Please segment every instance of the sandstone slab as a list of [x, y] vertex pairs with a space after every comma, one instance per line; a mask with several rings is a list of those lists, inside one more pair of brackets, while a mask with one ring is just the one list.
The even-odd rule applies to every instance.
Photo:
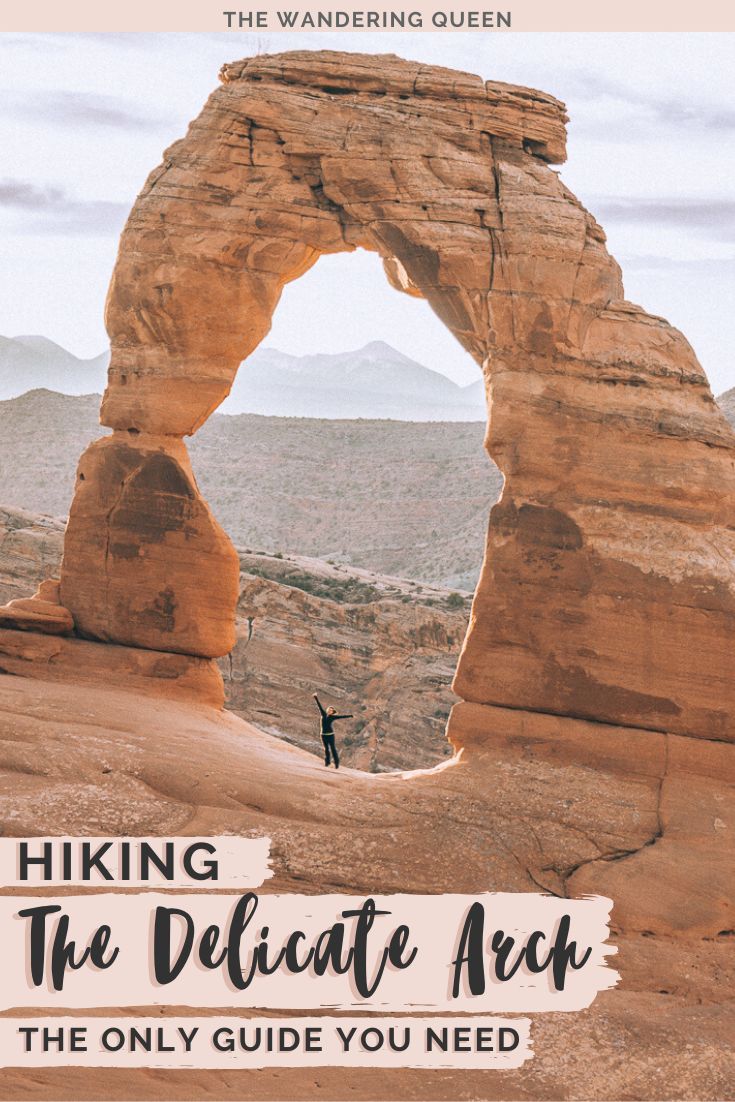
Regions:
[[[668, 882], [671, 865], [664, 847], [669, 832], [692, 884], [702, 857], [701, 838], [710, 810], [685, 789], [731, 766], [732, 748], [670, 735], [668, 770], [664, 735], [465, 704], [457, 706], [456, 724], [466, 745], [452, 762], [426, 771], [371, 776], [351, 770], [330, 771], [302, 750], [282, 744], [226, 712], [99, 685], [82, 690], [68, 675], [67, 684], [0, 676], [0, 828], [7, 837], [39, 834], [190, 835], [262, 833], [273, 837], [274, 876], [265, 891], [376, 893], [412, 892], [538, 891], [543, 878], [549, 891], [572, 894], [582, 869], [597, 870], [596, 891], [613, 888], [613, 936], [622, 983], [580, 1014], [538, 1015], [533, 1022], [534, 1059], [514, 1073], [389, 1071], [365, 1079], [364, 1070], [321, 1069], [314, 1075], [301, 1071], [153, 1072], [149, 1069], [55, 1071], [7, 1069], [0, 1092], [5, 1098], [59, 1098], [61, 1087], [73, 1098], [344, 1098], [347, 1089], [356, 1098], [612, 1099], [640, 1098], [717, 1100], [728, 1097], [734, 1069], [731, 1042], [733, 964], [730, 935], [715, 929], [723, 913], [714, 890], [702, 898], [708, 919], [691, 908], [686, 877]], [[659, 804], [661, 775], [677, 780]], [[636, 874], [636, 863], [643, 854], [650, 863], [645, 878]], [[668, 895], [668, 915], [655, 908], [659, 891]], [[659, 809], [665, 804], [662, 835], [658, 835]], [[645, 908], [651, 908], [652, 925], [643, 927]], [[111, 646], [82, 644], [106, 652]]]
[[[549, 97], [399, 60], [315, 52], [252, 59], [224, 68], [222, 85], [149, 178], [126, 225], [109, 296], [110, 379], [101, 414], [114, 436], [91, 447], [82, 462], [63, 558], [61, 598], [82, 632], [131, 645], [131, 661], [161, 662], [161, 651], [221, 654], [231, 646], [237, 590], [229, 544], [209, 514], [189, 472], [181, 437], [196, 430], [225, 396], [240, 361], [264, 336], [284, 285], [314, 264], [320, 255], [366, 247], [382, 256], [390, 281], [425, 299], [485, 370], [490, 412], [486, 446], [506, 477], [503, 498], [490, 517], [486, 558], [455, 683], [462, 700], [451, 716], [452, 760], [432, 770], [376, 776], [336, 772], [227, 714], [125, 690], [90, 686], [82, 695], [76, 661], [54, 665], [56, 654], [87, 654], [105, 670], [113, 647], [9, 631], [4, 639], [8, 665], [35, 677], [0, 677], [0, 828], [6, 833], [268, 833], [274, 840], [275, 873], [266, 890], [393, 892], [545, 891], [565, 898], [593, 890], [613, 898], [613, 935], [623, 982], [588, 1011], [565, 1022], [545, 1020], [542, 1043], [529, 1067], [507, 1078], [450, 1074], [429, 1084], [421, 1076], [381, 1077], [379, 1096], [719, 1098], [731, 1092], [735, 438], [687, 341], [672, 326], [625, 301], [620, 270], [605, 248], [605, 234], [548, 163], [562, 160], [564, 108]], [[261, 1098], [283, 1094], [284, 1079], [233, 1073], [197, 1077], [202, 1093]], [[125, 1092], [164, 1098], [182, 1084], [175, 1076], [125, 1073]], [[303, 1097], [344, 1096], [345, 1076], [301, 1080]], [[54, 1074], [9, 1080], [8, 1091], [54, 1095]], [[99, 1092], [99, 1076], [79, 1076], [77, 1094]], [[347, 1084], [367, 1094], [364, 1074]], [[188, 671], [192, 658], [169, 654]]]
[[[509, 821], [535, 822], [539, 808], [542, 822], [536, 825], [538, 844], [536, 857], [527, 852], [521, 857], [535, 881], [554, 893], [575, 896], [598, 893], [614, 899], [613, 924], [620, 932], [668, 938], [725, 938], [735, 923], [732, 872], [735, 862], [735, 839], [731, 828], [735, 811], [735, 754], [732, 745], [674, 735], [587, 722], [533, 712], [461, 703], [454, 708], [449, 727], [450, 736], [477, 774], [484, 774], [494, 793], [487, 812]], [[563, 832], [579, 830], [591, 847], [586, 854], [567, 846]]]
[[12, 628], [18, 630], [34, 631], [54, 635], [70, 634], [74, 629], [74, 620], [68, 609], [61, 605], [59, 598], [59, 582], [54, 579], [48, 579], [41, 582], [36, 593], [31, 598], [17, 598], [0, 607], [0, 628]]
[[143, 699], [151, 695], [219, 708], [224, 705], [224, 688], [221, 675], [214, 661], [185, 655], [114, 645], [102, 645], [79, 639], [54, 637], [34, 631], [8, 630], [0, 625], [0, 673], [37, 681], [71, 683], [76, 684], [81, 699], [85, 694], [85, 687], [105, 685], [140, 694]]

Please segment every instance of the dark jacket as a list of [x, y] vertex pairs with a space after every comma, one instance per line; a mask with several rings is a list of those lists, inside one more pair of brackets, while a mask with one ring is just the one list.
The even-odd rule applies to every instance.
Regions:
[[319, 710], [321, 719], [321, 735], [333, 734], [333, 723], [337, 720], [348, 718], [353, 718], [352, 714], [339, 714], [329, 715], [325, 710], [316, 696], [315, 701]]

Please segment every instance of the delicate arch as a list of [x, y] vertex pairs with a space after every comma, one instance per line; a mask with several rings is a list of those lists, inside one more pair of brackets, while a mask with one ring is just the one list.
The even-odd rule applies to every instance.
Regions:
[[84, 634], [133, 645], [210, 656], [226, 653], [233, 644], [238, 567], [234, 551], [198, 493], [181, 438], [195, 431], [227, 395], [239, 364], [266, 335], [282, 288], [324, 254], [364, 247], [380, 253], [393, 286], [423, 297], [484, 369], [491, 411], [486, 446], [506, 477], [504, 496], [491, 514], [486, 558], [454, 687], [464, 699], [695, 735], [733, 737], [733, 575], [727, 555], [733, 526], [733, 438], [693, 353], [677, 330], [624, 301], [619, 268], [606, 251], [604, 232], [548, 166], [564, 160], [564, 106], [542, 93], [395, 58], [325, 52], [256, 57], [223, 67], [220, 87], [145, 184], [124, 230], [106, 307], [113, 354], [101, 418], [114, 432], [83, 455], [65, 543], [61, 596]]

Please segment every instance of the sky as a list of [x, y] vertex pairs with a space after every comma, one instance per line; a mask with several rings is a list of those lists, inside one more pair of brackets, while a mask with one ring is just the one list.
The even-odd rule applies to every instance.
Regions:
[[[610, 249], [622, 266], [627, 297], [680, 328], [691, 342], [717, 394], [735, 385], [735, 366], [729, 330], [735, 306], [735, 34], [603, 34], [489, 33], [273, 34], [261, 38], [238, 32], [183, 34], [3, 34], [0, 41], [0, 335], [43, 334], [82, 357], [93, 357], [107, 346], [102, 309], [122, 225], [140, 187], [168, 144], [182, 135], [214, 86], [222, 63], [257, 53], [322, 48], [388, 53], [466, 70], [494, 79], [541, 88], [566, 102], [569, 116], [569, 161], [560, 169], [563, 180], [605, 227]], [[479, 370], [426, 305], [390, 289], [376, 255], [360, 252], [322, 258], [308, 274], [286, 287], [266, 344], [294, 354], [343, 351], [380, 339], [464, 385], [479, 377]]]

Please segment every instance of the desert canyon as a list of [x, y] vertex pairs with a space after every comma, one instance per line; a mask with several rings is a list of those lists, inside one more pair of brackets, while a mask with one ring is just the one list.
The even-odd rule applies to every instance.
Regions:
[[[323, 51], [261, 56], [223, 66], [218, 89], [144, 185], [123, 233], [106, 309], [112, 357], [100, 420], [110, 431], [81, 456], [56, 587], [61, 530], [5, 515], [4, 554], [25, 524], [39, 594], [14, 588], [0, 614], [0, 767], [4, 834], [269, 834], [274, 840], [274, 891], [540, 891], [568, 897], [597, 893], [613, 898], [612, 934], [621, 984], [580, 1014], [538, 1015], [533, 1024], [535, 1058], [517, 1072], [157, 1072], [9, 1071], [0, 1090], [5, 1098], [259, 1098], [714, 1099], [732, 1097], [732, 902], [735, 697], [735, 437], [689, 344], [676, 329], [625, 300], [620, 269], [606, 249], [604, 232], [551, 168], [565, 159], [565, 107], [547, 94], [397, 58]], [[265, 336], [283, 287], [328, 253], [359, 248], [377, 251], [393, 286], [426, 300], [484, 370], [489, 415], [485, 448], [504, 476], [503, 496], [490, 512], [484, 560], [452, 688], [457, 697], [446, 732], [455, 756], [430, 769], [387, 773], [327, 772], [317, 759], [223, 708], [222, 660], [244, 643], [250, 601], [266, 601], [262, 587], [243, 602], [241, 559], [198, 489], [184, 439], [197, 432], [228, 394], [238, 366]], [[301, 596], [275, 614], [285, 634], [303, 631]]]

